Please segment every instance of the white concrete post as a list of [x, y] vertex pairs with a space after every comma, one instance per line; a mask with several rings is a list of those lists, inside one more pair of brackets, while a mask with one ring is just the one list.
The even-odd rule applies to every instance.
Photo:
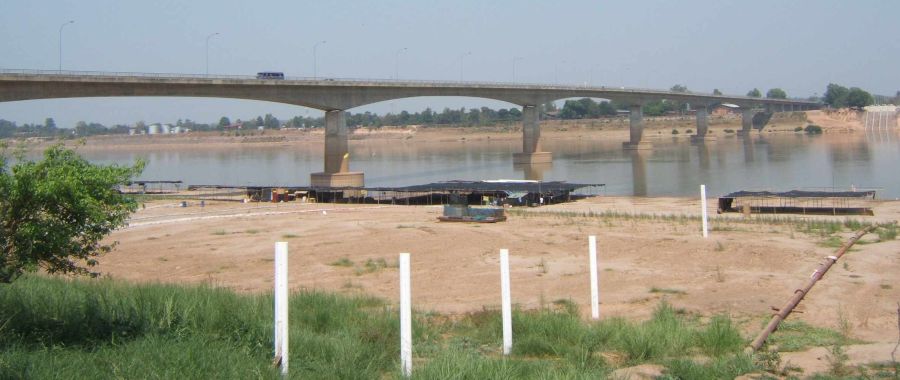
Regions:
[[509, 268], [508, 249], [500, 249], [501, 286], [502, 316], [503, 350], [503, 355], [509, 355], [512, 347], [512, 331], [511, 308], [510, 279]]
[[700, 184], [701, 200], [701, 204], [702, 226], [702, 233], [704, 238], [708, 238], [708, 228], [707, 209], [707, 205], [706, 190], [705, 185]]
[[592, 235], [589, 238], [589, 255], [590, 277], [591, 303], [591, 311], [592, 319], [597, 320], [599, 319], [599, 295], [598, 272], [597, 252], [596, 241], [596, 236]]
[[288, 322], [288, 242], [277, 242], [275, 246], [275, 252], [274, 269], [275, 273], [274, 290], [274, 335], [274, 345], [275, 357], [280, 359], [280, 366], [282, 375], [286, 376], [288, 372], [289, 345]]
[[410, 377], [412, 368], [412, 340], [411, 317], [411, 297], [410, 274], [410, 257], [409, 253], [400, 253], [399, 258], [400, 288], [400, 340], [401, 347], [400, 351], [402, 372], [405, 377]]

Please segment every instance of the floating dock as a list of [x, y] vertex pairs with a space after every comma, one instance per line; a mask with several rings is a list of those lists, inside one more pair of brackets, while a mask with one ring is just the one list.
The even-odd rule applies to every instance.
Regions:
[[875, 215], [867, 201], [875, 199], [875, 190], [853, 191], [814, 191], [792, 190], [785, 192], [755, 191], [737, 191], [718, 198], [718, 212], [740, 212], [746, 214], [793, 214], [816, 215]]

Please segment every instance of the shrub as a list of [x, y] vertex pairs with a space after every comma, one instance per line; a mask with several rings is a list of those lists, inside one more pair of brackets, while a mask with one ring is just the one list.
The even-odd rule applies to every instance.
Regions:
[[673, 129], [671, 133], [672, 135], [676, 135], [680, 133], [679, 132], [677, 129]]
[[811, 124], [805, 128], [805, 132], [808, 134], [821, 134], [823, 131], [821, 127], [817, 125]]
[[803, 131], [803, 127], [799, 127], [799, 126], [794, 128], [794, 132], [799, 132]]

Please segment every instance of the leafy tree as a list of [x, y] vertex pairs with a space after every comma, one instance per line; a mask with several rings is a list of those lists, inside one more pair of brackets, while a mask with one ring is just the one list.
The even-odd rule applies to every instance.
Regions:
[[45, 120], [44, 127], [49, 130], [53, 130], [57, 129], [57, 127], [53, 118], [46, 118]]
[[616, 110], [613, 105], [606, 101], [598, 103], [589, 98], [584, 98], [577, 100], [567, 100], [559, 114], [559, 118], [566, 119], [595, 118], [602, 116], [607, 116], [616, 115]]
[[689, 92], [686, 86], [678, 84], [677, 84], [670, 88], [671, 93], [672, 92], [683, 93]]
[[112, 250], [116, 243], [105, 244], [102, 239], [116, 228], [124, 225], [129, 214], [137, 208], [135, 200], [120, 194], [116, 188], [141, 172], [144, 164], [140, 161], [131, 167], [95, 165], [88, 162], [71, 149], [56, 144], [46, 150], [41, 161], [26, 161], [23, 154], [18, 154], [17, 164], [7, 171], [5, 157], [0, 155], [0, 282], [9, 284], [24, 273], [43, 269], [50, 273], [68, 273], [98, 276], [89, 270], [97, 264], [97, 257]]
[[750, 97], [759, 98], [762, 96], [762, 95], [759, 89], [755, 88], [748, 92], [746, 96]]
[[713, 91], [713, 95], [723, 95], [723, 93], [718, 89], [714, 89]]
[[861, 89], [856, 87], [851, 87], [846, 97], [846, 102], [848, 107], [854, 107], [861, 108], [869, 105], [874, 104], [874, 100], [873, 96], [869, 93]]
[[787, 95], [785, 91], [779, 88], [773, 88], [766, 92], [766, 98], [775, 99], [786, 99]]
[[827, 88], [823, 98], [823, 101], [825, 104], [835, 108], [842, 108], [847, 106], [847, 98], [849, 91], [847, 88], [837, 84], [831, 83], [827, 86]]
[[0, 120], [0, 138], [12, 137], [15, 133], [18, 127], [17, 127], [16, 123], [1, 119]]
[[276, 129], [280, 127], [280, 122], [277, 118], [270, 114], [266, 114], [262, 124], [264, 128], [271, 129]]
[[218, 127], [221, 128], [223, 128], [229, 125], [231, 125], [231, 122], [229, 118], [225, 116], [224, 116], [222, 117], [221, 117], [218, 123]]
[[672, 101], [664, 100], [657, 100], [644, 104], [642, 110], [643, 114], [647, 116], [661, 116], [678, 109], [680, 105]]

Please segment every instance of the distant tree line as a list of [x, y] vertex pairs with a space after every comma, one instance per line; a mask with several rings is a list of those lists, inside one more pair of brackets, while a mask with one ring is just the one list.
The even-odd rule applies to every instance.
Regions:
[[[457, 125], [482, 126], [521, 121], [522, 113], [518, 107], [494, 109], [486, 107], [476, 108], [443, 109], [440, 113], [428, 108], [421, 112], [410, 113], [406, 111], [378, 115], [370, 112], [358, 113], [348, 112], [347, 124], [352, 127], [367, 127], [452, 124]], [[59, 128], [52, 118], [47, 118], [43, 124], [18, 124], [0, 118], [0, 138], [19, 137], [43, 137], [74, 138], [98, 135], [127, 134], [133, 129], [143, 132], [147, 130], [146, 123], [140, 121], [131, 126], [119, 124], [108, 126], [99, 123], [78, 121], [73, 128]], [[239, 125], [245, 129], [262, 127], [266, 129], [275, 129], [283, 127], [298, 128], [319, 128], [324, 126], [324, 117], [309, 117], [297, 116], [283, 121], [270, 114], [245, 120], [237, 119], [233, 121], [224, 115], [217, 123], [200, 123], [187, 119], [176, 121], [175, 126], [194, 131], [222, 131]], [[627, 110], [629, 105], [612, 101], [595, 101], [589, 97], [576, 100], [566, 100], [559, 111], [552, 102], [541, 106], [541, 113], [549, 113], [563, 119], [583, 119], [616, 116], [619, 110]], [[820, 101], [833, 108], [852, 107], [861, 108], [876, 102], [900, 104], [900, 90], [893, 96], [875, 96], [857, 87], [848, 88], [833, 83], [828, 85], [823, 98], [809, 97], [813, 101]], [[657, 100], [643, 104], [642, 111], [645, 116], [658, 116], [681, 113], [688, 109], [689, 104], [671, 100]], [[766, 91], [766, 99], [788, 99], [787, 93], [778, 87]], [[669, 91], [684, 93], [690, 92], [685, 85], [675, 84]], [[755, 88], [746, 93], [748, 97], [762, 97], [761, 91]], [[721, 91], [714, 89], [713, 95], [722, 95]]]
[[[353, 127], [379, 127], [389, 125], [424, 125], [445, 124], [468, 125], [492, 125], [498, 123], [521, 121], [522, 111], [515, 107], [507, 109], [502, 108], [497, 110], [486, 107], [476, 108], [445, 109], [438, 113], [429, 108], [421, 112], [411, 113], [405, 111], [380, 115], [369, 112], [359, 113], [348, 112], [347, 125]], [[147, 132], [147, 123], [140, 121], [131, 126], [118, 124], [111, 126], [107, 126], [100, 123], [79, 121], [73, 128], [59, 128], [52, 118], [47, 118], [43, 124], [26, 124], [20, 125], [11, 121], [0, 119], [0, 138], [21, 137], [77, 138], [98, 135], [127, 134], [133, 129], [140, 132]], [[175, 126], [194, 131], [221, 131], [239, 126], [244, 129], [255, 129], [259, 127], [266, 129], [277, 129], [282, 127], [297, 128], [317, 128], [324, 127], [324, 117], [309, 117], [297, 116], [283, 121], [270, 114], [245, 120], [237, 119], [233, 122], [226, 116], [221, 117], [217, 123], [200, 123], [187, 119], [176, 121]], [[543, 107], [544, 111], [555, 110], [551, 103]]]

